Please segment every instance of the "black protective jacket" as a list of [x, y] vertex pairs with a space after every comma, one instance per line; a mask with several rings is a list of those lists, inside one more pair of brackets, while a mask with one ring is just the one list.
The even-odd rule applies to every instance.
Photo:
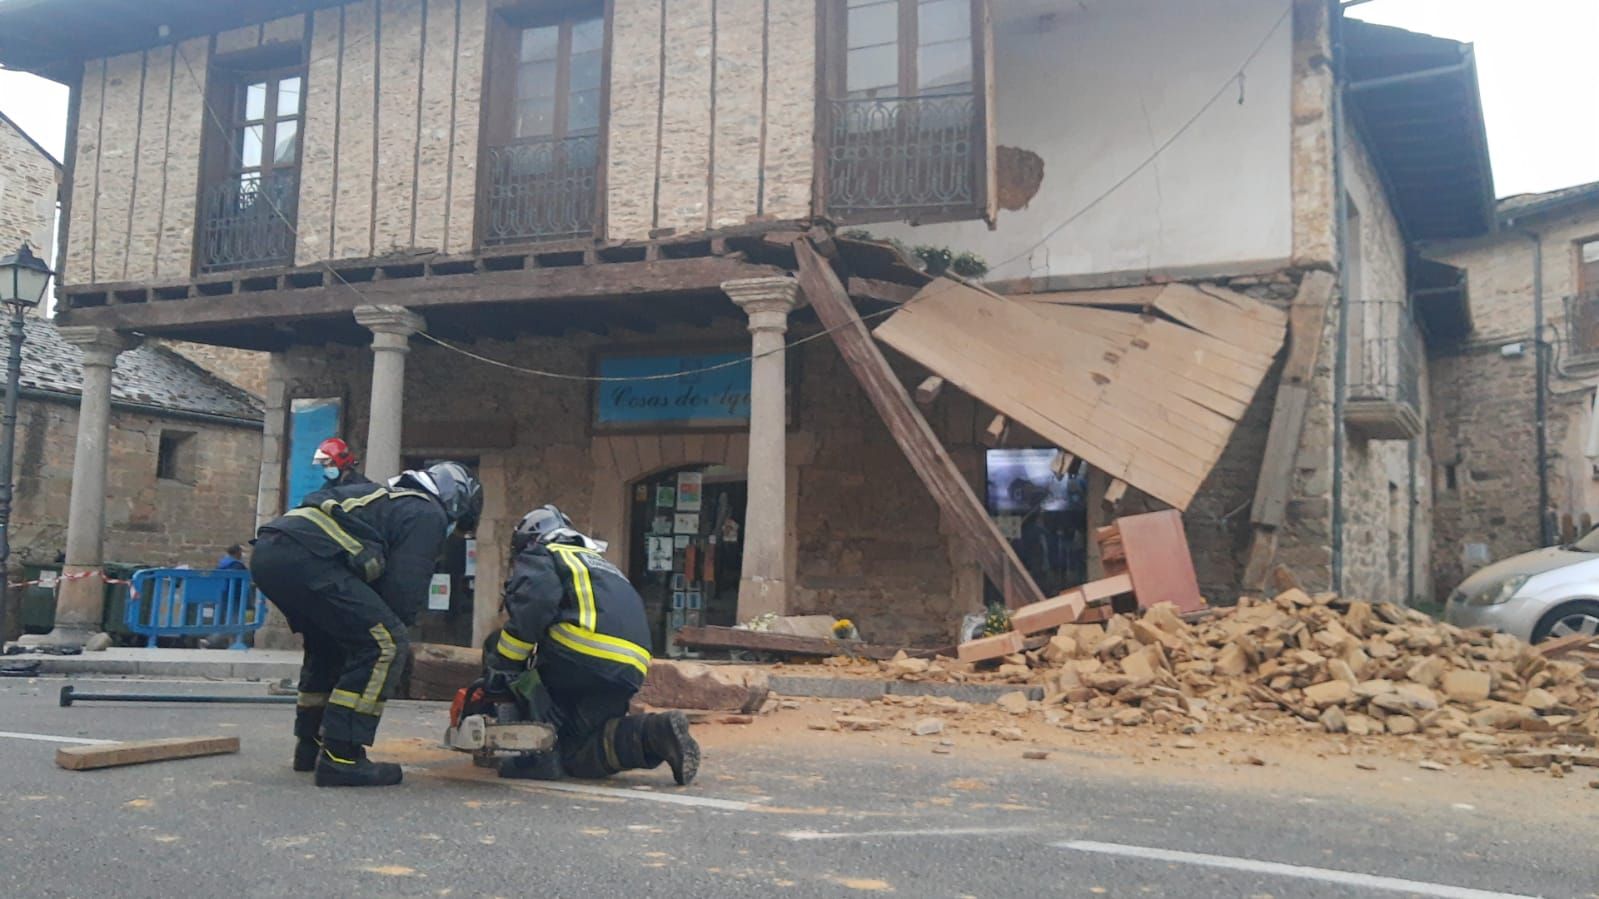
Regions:
[[610, 680], [639, 688], [648, 671], [650, 638], [642, 600], [625, 576], [599, 553], [579, 545], [559, 543], [529, 545], [516, 556], [504, 587], [504, 608], [508, 616], [496, 649], [503, 661], [523, 664], [536, 644], [541, 660], [549, 657], [576, 663]]
[[358, 470], [352, 468], [341, 472], [338, 478], [328, 481], [325, 489], [337, 487], [364, 485], [375, 485], [375, 483]]
[[308, 495], [298, 508], [261, 526], [261, 531], [285, 534], [317, 557], [343, 560], [382, 597], [384, 603], [410, 626], [425, 603], [437, 559], [447, 537], [448, 519], [439, 501], [423, 491], [378, 486], [369, 483], [323, 489]]

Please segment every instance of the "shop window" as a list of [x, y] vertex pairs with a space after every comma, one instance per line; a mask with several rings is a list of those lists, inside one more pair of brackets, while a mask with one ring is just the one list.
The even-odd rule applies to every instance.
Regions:
[[1087, 489], [1085, 473], [1079, 463], [1076, 471], [1064, 469], [1061, 463], [1065, 458], [1057, 449], [996, 449], [986, 452], [988, 510], [1022, 562], [1047, 596], [1087, 582]]
[[159, 437], [157, 467], [157, 477], [161, 480], [192, 484], [196, 481], [197, 467], [197, 446], [194, 432], [170, 430], [162, 430]]
[[742, 565], [742, 534], [747, 496], [746, 474], [720, 465], [699, 465], [668, 471], [637, 482], [632, 486], [631, 544], [629, 577], [643, 598], [655, 654], [682, 655], [671, 637], [683, 626], [715, 625], [730, 626], [737, 623], [738, 590]]

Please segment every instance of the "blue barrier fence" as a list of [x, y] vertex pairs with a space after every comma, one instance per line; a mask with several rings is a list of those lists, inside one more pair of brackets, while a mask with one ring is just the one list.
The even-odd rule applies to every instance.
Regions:
[[265, 600], [254, 590], [247, 570], [204, 570], [157, 568], [136, 571], [132, 577], [132, 587], [126, 608], [126, 625], [135, 633], [147, 636], [149, 647], [157, 646], [157, 637], [207, 636], [217, 634], [232, 634], [234, 639], [230, 649], [245, 649], [243, 635], [262, 627], [266, 618]]

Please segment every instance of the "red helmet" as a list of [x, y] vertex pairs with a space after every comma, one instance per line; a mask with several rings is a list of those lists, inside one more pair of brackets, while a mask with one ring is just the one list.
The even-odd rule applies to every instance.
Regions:
[[344, 440], [334, 437], [321, 442], [314, 455], [313, 464], [321, 467], [333, 466], [342, 471], [352, 470], [359, 464]]

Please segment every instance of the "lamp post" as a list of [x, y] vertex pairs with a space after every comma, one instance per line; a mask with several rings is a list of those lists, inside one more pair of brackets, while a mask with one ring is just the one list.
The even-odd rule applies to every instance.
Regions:
[[41, 302], [48, 282], [54, 273], [45, 263], [34, 255], [27, 243], [23, 243], [16, 253], [0, 258], [0, 302], [6, 306], [10, 314], [9, 347], [3, 414], [0, 418], [0, 642], [6, 631], [6, 611], [9, 600], [9, 529], [13, 490], [13, 466], [18, 400], [26, 313]]

